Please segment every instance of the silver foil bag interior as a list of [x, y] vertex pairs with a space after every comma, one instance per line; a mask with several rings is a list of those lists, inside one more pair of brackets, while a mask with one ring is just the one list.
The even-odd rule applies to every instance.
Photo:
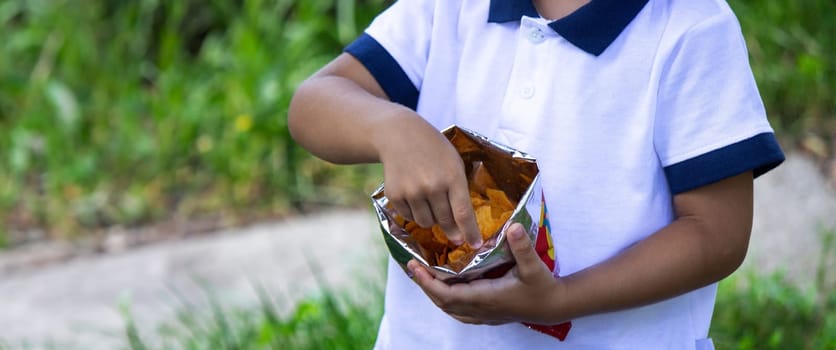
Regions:
[[464, 267], [460, 271], [456, 271], [447, 266], [434, 266], [429, 263], [435, 259], [425, 255], [415, 239], [408, 234], [395, 220], [397, 214], [389, 203], [385, 195], [385, 183], [372, 193], [371, 199], [379, 221], [384, 240], [393, 259], [405, 270], [408, 261], [414, 259], [427, 267], [437, 278], [449, 283], [465, 282], [483, 278], [498, 277], [514, 265], [514, 260], [505, 238], [505, 230], [514, 222], [521, 223], [529, 235], [532, 242], [537, 242], [538, 234], [548, 234], [548, 229], [539, 229], [545, 213], [544, 198], [539, 179], [539, 171], [535, 159], [522, 152], [492, 141], [475, 132], [454, 125], [442, 131], [455, 147], [462, 159], [469, 180], [477, 167], [483, 166], [493, 178], [497, 186], [514, 202], [518, 203], [510, 218], [503, 225], [499, 233], [487, 240]]

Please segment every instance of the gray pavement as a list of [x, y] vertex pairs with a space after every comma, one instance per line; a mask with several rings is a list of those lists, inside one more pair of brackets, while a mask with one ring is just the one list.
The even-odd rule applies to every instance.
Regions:
[[[755, 181], [754, 210], [753, 230], [748, 254], [743, 267], [763, 272], [784, 271], [787, 278], [805, 287], [812, 283], [822, 254], [822, 234], [829, 231], [836, 235], [836, 193], [826, 185], [826, 181], [813, 161], [798, 154], [790, 154], [786, 162], [778, 168]], [[824, 261], [831, 282], [836, 276], [836, 251], [832, 250]]]
[[[278, 298], [277, 303], [287, 305], [303, 296], [317, 291], [320, 286], [312, 270], [317, 270], [327, 286], [336, 287], [350, 286], [376, 279], [381, 282], [384, 269], [380, 267], [385, 258], [379, 232], [371, 212], [367, 210], [335, 211], [277, 222], [261, 224], [193, 239], [160, 243], [117, 254], [84, 257], [59, 264], [0, 276], [0, 338], [16, 348], [25, 341], [34, 349], [43, 348], [46, 339], [53, 340], [56, 349], [107, 349], [122, 348], [124, 336], [119, 333], [125, 322], [118, 305], [129, 305], [133, 315], [142, 330], [153, 331], [153, 325], [171, 319], [179, 304], [177, 293], [194, 302], [205, 302], [205, 290], [211, 290], [223, 305], [252, 304], [258, 300], [254, 287], [259, 284]], [[319, 261], [317, 267], [310, 261]]]
[[[42, 348], [46, 340], [53, 340], [56, 349], [110, 349], [123, 347], [123, 336], [119, 333], [124, 320], [119, 311], [119, 305], [130, 305], [134, 317], [144, 330], [152, 330], [154, 325], [171, 318], [178, 305], [174, 291], [190, 299], [202, 300], [205, 288], [210, 288], [225, 305], [250, 304], [256, 301], [253, 284], [262, 284], [273, 294], [282, 296], [287, 309], [295, 300], [319, 289], [308, 261], [320, 261], [320, 274], [330, 287], [354, 289], [371, 280], [382, 280], [385, 251], [371, 210], [338, 210], [310, 216], [256, 225], [197, 238], [159, 243], [115, 254], [89, 256], [62, 263], [10, 272], [0, 272], [0, 337], [15, 348], [26, 339], [32, 349]], [[784, 165], [756, 181], [755, 219], [750, 250], [743, 268], [767, 272], [783, 269], [796, 283], [807, 284], [812, 280], [821, 252], [819, 234], [822, 228], [836, 227], [836, 195], [826, 189], [825, 182], [812, 162], [798, 155], [791, 155]]]

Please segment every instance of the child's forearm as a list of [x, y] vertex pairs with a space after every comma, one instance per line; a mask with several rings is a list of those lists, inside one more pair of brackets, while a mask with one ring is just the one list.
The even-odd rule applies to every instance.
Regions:
[[380, 161], [376, 135], [380, 132], [382, 121], [415, 114], [404, 106], [390, 102], [374, 79], [360, 64], [348, 55], [343, 55], [300, 85], [291, 102], [288, 113], [288, 123], [292, 135], [297, 142], [318, 157], [334, 163], [363, 163]]
[[670, 298], [720, 280], [737, 269], [745, 257], [751, 228], [752, 208], [752, 173], [745, 173], [696, 190], [678, 195], [674, 199], [678, 218], [671, 224], [615, 257], [600, 264], [561, 279], [565, 288], [561, 288], [565, 294], [555, 296], [556, 308], [564, 319], [644, 305]]
[[401, 105], [389, 101], [379, 84], [360, 62], [344, 53], [301, 85], [294, 96], [289, 109], [289, 127], [295, 140], [318, 157], [336, 163], [383, 162], [387, 198], [398, 213], [424, 227], [438, 223], [451, 241], [461, 243], [466, 240], [473, 248], [481, 245], [481, 237], [471, 205], [463, 163], [455, 149], [442, 134], [415, 112]]

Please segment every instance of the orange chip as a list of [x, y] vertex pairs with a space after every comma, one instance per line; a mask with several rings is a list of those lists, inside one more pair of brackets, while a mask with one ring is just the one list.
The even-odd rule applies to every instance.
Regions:
[[418, 227], [416, 224], [416, 228], [408, 232], [414, 237], [420, 246], [432, 252], [432, 253], [439, 252], [445, 249], [448, 243], [443, 243], [435, 240], [434, 235], [431, 229]]
[[448, 253], [448, 259], [449, 257], [451, 263], [456, 262], [460, 260], [466, 255], [466, 251], [460, 247]]
[[497, 219], [495, 218], [499, 218], [502, 213], [508, 209], [500, 207], [495, 205], [494, 205], [492, 206], [491, 207], [491, 217]]
[[502, 223], [506, 222], [510, 218], [513, 213], [513, 210], [509, 210], [504, 212], [499, 216], [499, 221]]
[[428, 241], [432, 239], [432, 233], [431, 231], [424, 228], [419, 227], [416, 225], [412, 229], [408, 231], [410, 235], [411, 235], [416, 238], [416, 240], [420, 243], [422, 243]]
[[488, 204], [488, 203], [480, 194], [475, 192], [471, 192], [471, 204], [473, 208], [475, 208]]
[[445, 249], [437, 255], [437, 266], [441, 266], [446, 264], [447, 262], [448, 250], [445, 246]]
[[490, 227], [486, 238], [483, 232], [483, 239], [486, 240], [493, 236], [495, 234], [502, 228], [506, 221], [510, 218], [513, 211], [508, 210], [499, 215], [499, 217], [494, 219], [491, 227]]
[[406, 222], [404, 217], [400, 216], [402, 215], [395, 214], [394, 217], [393, 217], [397, 225], [401, 227], [404, 227]]
[[419, 227], [416, 222], [408, 221], [403, 226], [406, 231], [411, 233], [414, 230]]
[[449, 245], [449, 241], [447, 237], [445, 232], [442, 230], [440, 226], [436, 224], [437, 225], [433, 225], [431, 229], [433, 234], [433, 237], [436, 241], [445, 245]]
[[495, 222], [491, 221], [490, 227], [483, 228], [485, 229], [480, 229], [481, 236], [483, 241], [485, 241], [492, 237], [495, 230], [492, 228], [496, 227]]
[[[481, 163], [474, 166], [474, 171], [471, 175], [470, 190], [470, 197], [477, 223], [483, 240], [488, 240], [494, 236], [511, 216], [516, 206], [503, 191], [499, 190], [494, 180]], [[412, 236], [418, 244], [422, 254], [430, 264], [437, 266], [446, 266], [456, 271], [463, 269], [477, 252], [467, 244], [456, 246], [448, 239], [446, 234], [437, 223], [430, 228], [424, 228], [411, 221], [405, 219], [399, 215], [395, 215], [394, 220]]]
[[490, 201], [492, 206], [493, 207], [502, 208], [501, 212], [508, 210], [513, 210], [515, 206], [508, 198], [503, 191], [495, 189], [489, 188], [486, 190], [486, 194]]
[[478, 227], [483, 238], [488, 234], [486, 231], [489, 227], [493, 226], [493, 219], [491, 214], [492, 208], [486, 204], [475, 209], [475, 214]]
[[448, 259], [447, 264], [452, 270], [459, 271], [466, 266], [470, 259], [473, 251], [467, 244], [463, 244], [452, 251], [448, 255]]

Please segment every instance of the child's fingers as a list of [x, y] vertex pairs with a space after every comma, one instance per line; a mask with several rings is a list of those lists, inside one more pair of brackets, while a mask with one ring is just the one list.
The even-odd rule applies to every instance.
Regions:
[[408, 199], [409, 206], [414, 220], [420, 227], [429, 228], [434, 224], [434, 220], [432, 212], [429, 204], [425, 199], [421, 198], [415, 199]]
[[437, 307], [449, 315], [456, 317], [464, 317], [473, 318], [473, 323], [484, 323], [481, 321], [477, 321], [475, 317], [477, 317], [479, 308], [474, 305], [475, 300], [480, 294], [474, 291], [466, 291], [461, 288], [469, 289], [463, 285], [451, 286], [436, 278], [425, 268], [416, 261], [413, 260], [408, 263], [408, 268], [414, 277], [414, 280], [418, 285]]
[[454, 219], [458, 228], [464, 235], [467, 242], [474, 248], [479, 248], [482, 244], [482, 237], [476, 221], [466, 180], [463, 176], [458, 183], [451, 187], [448, 195], [450, 200], [451, 210]]
[[400, 200], [392, 198], [388, 198], [390, 203], [396, 212], [406, 219], [412, 221], [414, 221], [411, 211], [409, 206], [405, 200]]
[[508, 229], [506, 235], [513, 255], [516, 261], [517, 265], [513, 270], [519, 279], [524, 282], [530, 280], [540, 274], [545, 266], [536, 253], [530, 239], [522, 225], [518, 223], [514, 223]]
[[441, 228], [447, 235], [448, 239], [455, 245], [461, 245], [464, 241], [464, 235], [457, 226], [450, 207], [449, 199], [446, 192], [439, 192], [431, 197], [431, 207], [434, 218]]
[[[408, 261], [407, 267], [418, 285], [437, 307], [452, 317], [464, 323], [495, 325], [507, 323], [512, 321], [509, 317], [491, 313], [491, 307], [485, 305], [495, 306], [495, 300], [492, 296], [498, 292], [494, 283], [486, 280], [478, 280], [467, 284], [449, 285], [436, 278], [425, 268], [415, 260]], [[491, 301], [484, 301], [485, 297]]]
[[413, 276], [414, 280], [429, 298], [439, 307], [443, 309], [444, 308], [444, 304], [439, 296], [449, 293], [449, 286], [443, 282], [434, 278], [430, 272], [428, 271], [415, 260], [408, 261], [407, 267]]

